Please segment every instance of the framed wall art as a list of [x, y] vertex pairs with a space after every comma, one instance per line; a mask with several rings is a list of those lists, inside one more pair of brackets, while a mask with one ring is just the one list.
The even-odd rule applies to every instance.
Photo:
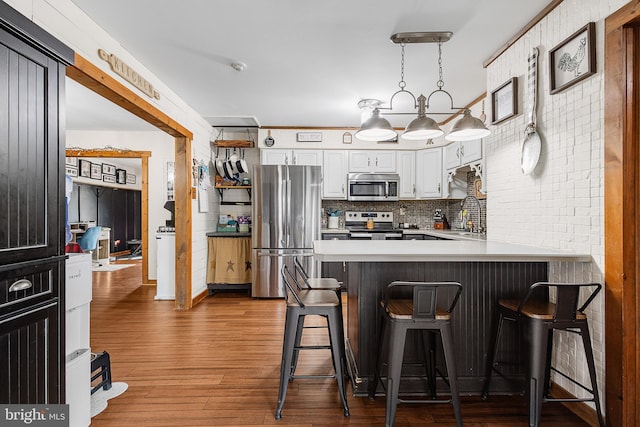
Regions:
[[65, 165], [77, 167], [78, 165], [78, 158], [76, 157], [66, 157], [65, 160]]
[[517, 113], [518, 94], [517, 87], [517, 77], [512, 77], [511, 79], [504, 83], [491, 93], [492, 111], [492, 120], [491, 124], [496, 124], [515, 116]]
[[101, 164], [93, 163], [91, 163], [91, 167], [90, 178], [92, 179], [96, 179], [101, 180], [102, 178], [102, 169]]
[[110, 183], [116, 183], [116, 177], [115, 175], [111, 175], [103, 174], [103, 182]]
[[111, 175], [115, 175], [116, 171], [116, 167], [114, 165], [106, 164], [103, 163], [102, 166], [102, 173], [104, 174]]
[[136, 182], [136, 176], [135, 174], [131, 174], [127, 173], [126, 176], [126, 183], [129, 184], [135, 184]]
[[78, 175], [78, 169], [75, 167], [70, 166], [66, 166], [65, 169], [65, 173], [71, 177], [77, 177]]
[[550, 93], [553, 94], [563, 91], [578, 82], [596, 73], [596, 58], [595, 23], [590, 22], [555, 47], [549, 52], [550, 80]]
[[122, 169], [116, 169], [116, 182], [119, 184], [126, 184], [126, 174], [127, 176], [126, 170]]
[[80, 170], [80, 177], [84, 177], [89, 178], [91, 177], [91, 162], [87, 160], [81, 159], [79, 160]]

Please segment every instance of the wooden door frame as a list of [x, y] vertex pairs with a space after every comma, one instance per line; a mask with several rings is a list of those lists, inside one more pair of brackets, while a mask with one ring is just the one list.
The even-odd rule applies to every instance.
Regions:
[[604, 206], [605, 294], [606, 399], [607, 424], [613, 426], [637, 426], [640, 419], [640, 410], [637, 406], [640, 401], [639, 332], [638, 318], [640, 299], [636, 284], [639, 277], [638, 252], [640, 248], [640, 148], [638, 144], [640, 124], [640, 0], [634, 0], [605, 19], [604, 126], [605, 193]]
[[148, 217], [148, 158], [152, 155], [151, 151], [126, 151], [112, 150], [90, 149], [66, 149], [65, 157], [72, 157], [107, 158], [135, 158], [140, 159], [142, 164], [141, 168], [142, 172], [141, 185], [141, 230], [142, 252], [142, 284], [148, 284], [156, 283], [155, 280], [150, 281], [148, 271], [148, 244], [149, 240]]
[[192, 218], [191, 157], [191, 142], [193, 138], [193, 133], [99, 68], [77, 53], [75, 53], [74, 65], [66, 67], [66, 75], [77, 82], [174, 137], [175, 175], [174, 189], [175, 203], [176, 250], [175, 269], [176, 290], [174, 306], [176, 310], [189, 310], [192, 306]]

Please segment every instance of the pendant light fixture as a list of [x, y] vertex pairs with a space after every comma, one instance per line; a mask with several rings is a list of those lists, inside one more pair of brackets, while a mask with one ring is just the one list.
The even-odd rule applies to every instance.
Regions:
[[[457, 115], [462, 113], [463, 117], [455, 123], [445, 138], [450, 141], [462, 141], [482, 138], [488, 136], [490, 132], [482, 121], [472, 116], [470, 110], [466, 107], [454, 107], [452, 97], [448, 91], [444, 90], [444, 83], [442, 67], [442, 43], [447, 42], [453, 34], [452, 32], [412, 32], [410, 33], [396, 33], [391, 36], [391, 41], [397, 44], [401, 44], [401, 78], [399, 84], [400, 89], [391, 96], [388, 108], [376, 106], [370, 119], [366, 120], [355, 135], [359, 139], [369, 141], [379, 141], [394, 138], [397, 134], [388, 121], [380, 116], [380, 110], [385, 110], [385, 115], [412, 115], [416, 112], [401, 112], [393, 111], [393, 100], [395, 96], [401, 93], [410, 95], [414, 102], [414, 109], [418, 109], [418, 116], [408, 124], [401, 138], [408, 140], [428, 140], [442, 136], [444, 133], [440, 128], [435, 120], [426, 115], [431, 97], [437, 93], [443, 93], [447, 95], [451, 102], [450, 112], [429, 112], [430, 115]], [[438, 43], [438, 56], [439, 78], [437, 82], [437, 89], [431, 92], [428, 97], [421, 95], [417, 98], [409, 91], [405, 89], [404, 72], [405, 43]], [[358, 106], [362, 107], [362, 102], [368, 100], [361, 100]]]

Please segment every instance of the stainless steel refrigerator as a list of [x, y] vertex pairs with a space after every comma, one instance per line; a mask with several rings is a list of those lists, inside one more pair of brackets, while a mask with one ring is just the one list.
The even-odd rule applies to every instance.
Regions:
[[280, 298], [286, 295], [281, 276], [282, 265], [286, 263], [292, 269], [295, 256], [301, 261], [311, 276], [315, 275], [318, 267], [311, 257], [313, 241], [320, 239], [321, 185], [321, 168], [317, 166], [262, 165], [254, 167], [253, 180], [252, 232], [252, 296], [260, 298]]

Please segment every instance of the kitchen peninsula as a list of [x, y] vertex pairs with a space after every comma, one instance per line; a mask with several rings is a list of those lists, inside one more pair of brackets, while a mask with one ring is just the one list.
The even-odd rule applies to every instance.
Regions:
[[[477, 240], [426, 240], [380, 241], [314, 240], [314, 256], [320, 262], [347, 262], [347, 351], [349, 370], [355, 395], [367, 394], [368, 384], [373, 378], [379, 326], [380, 304], [383, 289], [393, 280], [418, 281], [458, 281], [464, 286], [457, 309], [453, 313], [452, 319], [459, 389], [464, 394], [480, 394], [483, 385], [495, 304], [499, 298], [519, 298], [533, 282], [549, 280], [549, 262], [589, 263], [592, 259], [590, 255], [565, 252], [497, 242]], [[497, 377], [492, 383], [492, 390], [499, 393], [519, 391], [518, 385]], [[507, 335], [504, 342], [507, 349], [519, 345], [516, 335]], [[416, 348], [419, 343], [407, 341], [408, 349]]]

